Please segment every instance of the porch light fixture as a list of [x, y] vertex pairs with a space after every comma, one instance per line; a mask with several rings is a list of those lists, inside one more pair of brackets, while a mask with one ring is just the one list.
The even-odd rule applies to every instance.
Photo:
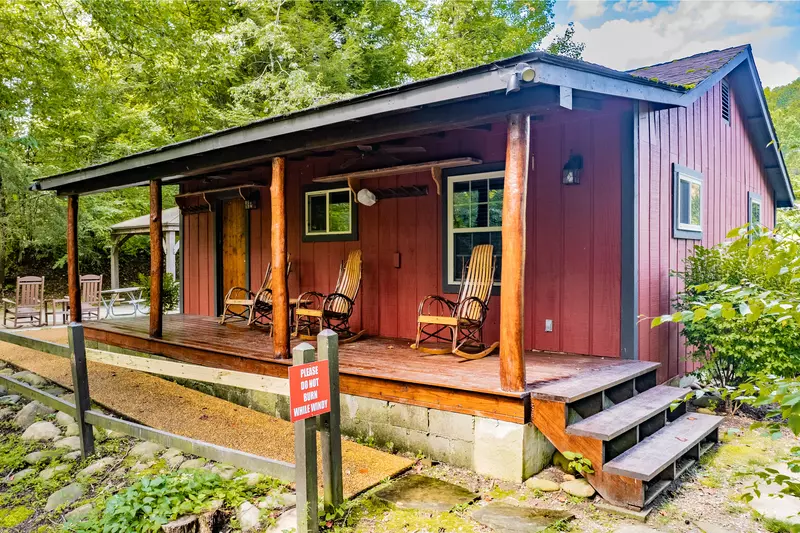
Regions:
[[528, 82], [532, 82], [535, 76], [535, 72], [532, 67], [525, 63], [518, 63], [508, 79], [507, 84], [506, 94], [519, 91], [521, 86], [521, 81]]
[[580, 183], [580, 176], [583, 166], [583, 159], [581, 155], [571, 154], [562, 171], [562, 184], [567, 185], [576, 185]]

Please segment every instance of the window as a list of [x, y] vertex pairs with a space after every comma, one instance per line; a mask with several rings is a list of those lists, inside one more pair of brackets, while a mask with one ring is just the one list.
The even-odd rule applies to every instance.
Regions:
[[[750, 230], [758, 230], [763, 226], [762, 217], [762, 200], [760, 195], [750, 192], [748, 194], [748, 224]], [[751, 236], [751, 241], [752, 239], [754, 236]]]
[[730, 99], [730, 92], [729, 85], [727, 79], [723, 79], [721, 82], [721, 113], [723, 121], [728, 125], [730, 125], [730, 116], [731, 112]]
[[304, 195], [304, 207], [305, 215], [304, 240], [309, 241], [334, 241], [357, 240], [356, 228], [357, 224], [357, 219], [350, 189], [346, 188], [341, 188], [318, 190], [307, 190]]
[[681, 239], [702, 239], [702, 224], [703, 220], [702, 205], [703, 175], [695, 171], [674, 163], [673, 170], [673, 237]]
[[499, 286], [501, 265], [501, 234], [504, 180], [504, 170], [476, 171], [478, 167], [469, 167], [469, 174], [453, 174], [466, 169], [454, 169], [449, 173], [447, 181], [446, 210], [447, 216], [446, 225], [445, 284], [448, 291], [457, 291], [462, 277], [464, 266], [468, 263], [474, 246], [481, 244], [492, 244], [494, 248], [494, 255], [497, 262], [494, 279], [495, 285]]

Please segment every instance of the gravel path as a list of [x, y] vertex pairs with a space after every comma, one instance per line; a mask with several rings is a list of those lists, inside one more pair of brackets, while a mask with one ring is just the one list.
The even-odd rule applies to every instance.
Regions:
[[[196, 391], [145, 373], [89, 362], [90, 395], [94, 401], [135, 421], [151, 427], [207, 442], [293, 463], [294, 459], [294, 444], [293, 427], [291, 423]], [[410, 466], [413, 461], [345, 440], [343, 444], [344, 488], [346, 495], [355, 494]], [[65, 387], [72, 388], [71, 370], [68, 359], [0, 342], [0, 359], [43, 376]], [[67, 332], [65, 327], [26, 332], [29, 336], [62, 344], [67, 344]]]

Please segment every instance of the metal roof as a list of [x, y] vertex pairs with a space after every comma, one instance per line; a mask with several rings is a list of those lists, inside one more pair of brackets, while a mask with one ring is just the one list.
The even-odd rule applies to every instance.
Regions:
[[[380, 90], [343, 100], [261, 120], [87, 167], [39, 179], [30, 187], [35, 190], [53, 190], [61, 194], [80, 194], [144, 184], [150, 179], [161, 179], [167, 183], [235, 164], [252, 164], [276, 157], [332, 146], [350, 145], [398, 132], [401, 121], [432, 128], [430, 120], [412, 118], [423, 110], [444, 120], [457, 111], [480, 118], [490, 97], [498, 112], [539, 101], [551, 102], [546, 86], [571, 88], [577, 95], [590, 93], [651, 102], [669, 106], [687, 106], [740, 65], [747, 76], [736, 76], [741, 94], [747, 99], [748, 117], [753, 121], [756, 140], [773, 183], [779, 207], [793, 205], [793, 195], [749, 45], [720, 51], [716, 51], [629, 72], [619, 71], [584, 61], [540, 52], [532, 52], [453, 73]], [[520, 93], [505, 94], [508, 78], [520, 62], [535, 67], [535, 80], [523, 84]], [[696, 76], [687, 77], [688, 65], [711, 65]], [[694, 80], [695, 87], [683, 86], [687, 80]]]

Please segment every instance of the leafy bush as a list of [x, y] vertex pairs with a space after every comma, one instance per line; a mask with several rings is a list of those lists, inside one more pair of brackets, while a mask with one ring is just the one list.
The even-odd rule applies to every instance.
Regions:
[[96, 533], [159, 532], [162, 525], [185, 515], [198, 513], [209, 509], [213, 500], [222, 501], [225, 507], [236, 507], [247, 499], [266, 494], [272, 489], [278, 486], [278, 482], [268, 478], [252, 487], [247, 486], [247, 481], [225, 480], [215, 473], [201, 469], [197, 470], [181, 470], [161, 475], [142, 477], [129, 487], [106, 500], [104, 507], [98, 506], [88, 518], [78, 523], [66, 523], [65, 531], [80, 533]]
[[[800, 374], [800, 322], [786, 319], [792, 308], [782, 309], [778, 303], [782, 294], [796, 294], [797, 274], [781, 262], [773, 260], [776, 254], [794, 253], [800, 240], [797, 226], [785, 223], [775, 230], [738, 228], [728, 235], [737, 239], [709, 249], [696, 245], [693, 255], [686, 259], [684, 271], [675, 275], [684, 280], [686, 289], [677, 296], [675, 315], [656, 318], [652, 324], [671, 321], [684, 323], [683, 335], [693, 359], [701, 362], [714, 385], [722, 387], [735, 386], [749, 376], [765, 373], [788, 377]], [[725, 320], [702, 320], [708, 315], [721, 315]], [[745, 300], [748, 296], [761, 296], [755, 299]]]
[[[165, 272], [163, 277], [162, 300], [162, 307], [164, 311], [174, 310], [178, 307], [180, 295], [180, 284], [171, 273]], [[151, 277], [139, 273], [139, 286], [143, 288], [142, 297], [149, 307], [151, 303], [150, 292], [150, 283]]]

